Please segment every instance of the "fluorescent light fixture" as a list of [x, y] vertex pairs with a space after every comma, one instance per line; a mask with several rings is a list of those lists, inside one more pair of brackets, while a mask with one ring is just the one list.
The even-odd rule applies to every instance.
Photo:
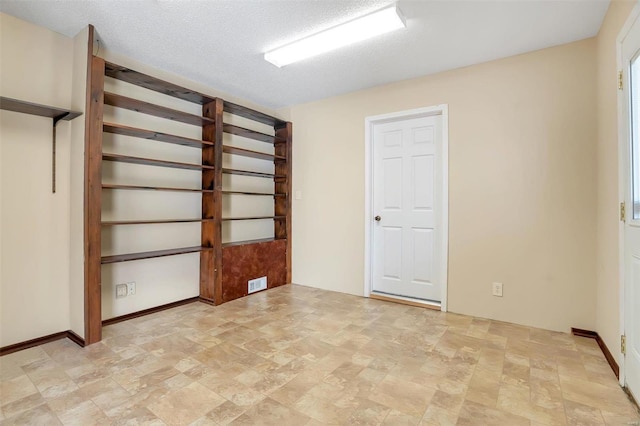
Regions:
[[283, 66], [358, 42], [405, 27], [405, 20], [397, 6], [395, 5], [377, 11], [299, 40], [273, 50], [264, 54], [264, 59], [279, 67]]

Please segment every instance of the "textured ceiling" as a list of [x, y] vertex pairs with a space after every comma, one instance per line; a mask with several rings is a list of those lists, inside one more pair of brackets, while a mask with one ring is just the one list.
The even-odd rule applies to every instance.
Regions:
[[88, 1], [0, 0], [1, 11], [72, 37], [88, 24], [94, 24], [103, 44], [109, 49], [155, 67], [184, 76], [228, 93], [268, 107], [280, 107], [307, 102], [382, 84], [456, 68], [590, 37], [596, 35], [608, 6], [608, 0], [537, 1], [504, 0], [500, 1], [398, 1], [399, 6], [407, 20], [407, 28], [279, 69], [262, 58], [265, 51], [393, 3], [387, 0], [222, 0], [200, 1], [141, 0], [135, 1], [101, 0]]

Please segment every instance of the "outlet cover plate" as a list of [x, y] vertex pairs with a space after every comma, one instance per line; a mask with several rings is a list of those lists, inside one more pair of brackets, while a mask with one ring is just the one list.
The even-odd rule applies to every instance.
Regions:
[[135, 295], [136, 293], [136, 283], [134, 282], [128, 282], [127, 285], [127, 291], [128, 295]]
[[116, 285], [116, 298], [123, 298], [127, 296], [128, 294], [128, 288], [127, 284], [120, 284]]

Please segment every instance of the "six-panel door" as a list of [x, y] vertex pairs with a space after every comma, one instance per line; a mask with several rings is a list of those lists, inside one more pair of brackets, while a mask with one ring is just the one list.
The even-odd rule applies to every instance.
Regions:
[[382, 293], [440, 302], [442, 283], [438, 282], [439, 272], [437, 268], [440, 254], [437, 250], [440, 230], [437, 225], [441, 208], [437, 182], [440, 172], [441, 116], [434, 116], [398, 120], [381, 124], [375, 124], [373, 130], [373, 277], [373, 291]]

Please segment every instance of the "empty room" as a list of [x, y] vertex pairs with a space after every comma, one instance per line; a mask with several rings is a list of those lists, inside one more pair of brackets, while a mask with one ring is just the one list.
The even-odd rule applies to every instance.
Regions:
[[575, 425], [640, 426], [640, 2], [623, 0], [61, 0], [0, 0], [0, 424], [5, 425]]

